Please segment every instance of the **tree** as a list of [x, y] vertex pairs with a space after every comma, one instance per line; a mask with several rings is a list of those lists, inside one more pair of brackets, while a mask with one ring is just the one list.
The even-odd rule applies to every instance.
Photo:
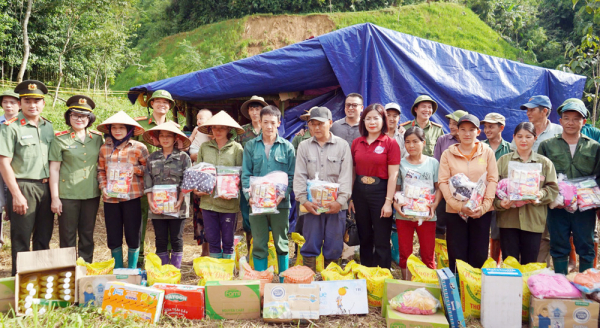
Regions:
[[28, 0], [27, 7], [24, 20], [22, 25], [23, 27], [23, 57], [20, 69], [17, 78], [17, 82], [22, 82], [23, 78], [27, 65], [30, 54], [30, 47], [28, 33], [28, 27], [30, 15], [31, 15], [33, 0]]

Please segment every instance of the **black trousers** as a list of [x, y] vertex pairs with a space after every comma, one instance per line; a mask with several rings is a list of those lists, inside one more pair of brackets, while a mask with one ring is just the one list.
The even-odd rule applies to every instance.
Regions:
[[447, 217], [447, 216], [451, 214], [446, 212], [446, 202], [443, 196], [436, 210], [436, 215], [437, 219], [436, 224], [436, 238], [440, 237], [446, 233]]
[[500, 239], [502, 255], [503, 259], [505, 259], [509, 256], [511, 256], [518, 260], [522, 265], [537, 262], [541, 239], [542, 239], [542, 233], [536, 233], [514, 228], [500, 228]]
[[153, 219], [151, 220], [154, 227], [156, 240], [156, 254], [167, 252], [168, 248], [169, 238], [170, 237], [172, 252], [183, 252], [183, 231], [185, 219], [177, 219]]
[[141, 230], [142, 222], [141, 197], [127, 201], [123, 201], [118, 203], [104, 203], [105, 222], [107, 233], [107, 246], [112, 250], [122, 246], [123, 238], [125, 234], [125, 239], [129, 249], [136, 249], [140, 247]]
[[458, 214], [448, 213], [447, 217], [446, 236], [449, 260], [449, 267], [452, 272], [456, 272], [456, 260], [460, 259], [475, 268], [481, 268], [488, 257], [489, 248], [490, 228], [492, 213], [487, 211], [484, 215], [477, 219], [470, 218], [465, 222]]
[[363, 184], [357, 179], [354, 185], [352, 197], [356, 212], [355, 217], [360, 239], [360, 261], [362, 265], [369, 267], [374, 267], [391, 268], [391, 247], [390, 242], [392, 226], [393, 221], [392, 216], [381, 218], [381, 210], [385, 203], [385, 199], [387, 191], [387, 180], [380, 180], [379, 184], [371, 185], [367, 185]]

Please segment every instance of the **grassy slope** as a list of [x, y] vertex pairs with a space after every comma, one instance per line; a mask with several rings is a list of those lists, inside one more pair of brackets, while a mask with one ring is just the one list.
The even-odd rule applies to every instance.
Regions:
[[[336, 13], [329, 15], [338, 28], [368, 22], [387, 28], [450, 45], [486, 54], [515, 60], [519, 59], [519, 51], [504, 40], [481, 20], [468, 8], [453, 3], [432, 3], [399, 7], [367, 12]], [[162, 56], [168, 68], [173, 68], [177, 50], [177, 44], [185, 39], [191, 42], [203, 56], [208, 56], [211, 49], [217, 49], [225, 56], [225, 63], [247, 57], [246, 47], [249, 40], [241, 40], [246, 19], [234, 19], [200, 27], [192, 31], [182, 33], [167, 37], [142, 49], [141, 62], [143, 64], [158, 56]], [[116, 80], [112, 90], [127, 90], [131, 87], [149, 82], [138, 71], [138, 67], [128, 67]]]

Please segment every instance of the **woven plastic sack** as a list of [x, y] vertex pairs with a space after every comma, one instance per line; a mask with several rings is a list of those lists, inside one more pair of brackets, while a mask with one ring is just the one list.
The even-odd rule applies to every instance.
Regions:
[[113, 273], [114, 265], [115, 267], [115, 262], [114, 257], [108, 260], [103, 262], [87, 263], [81, 257], [75, 262], [79, 266], [85, 266], [87, 269], [86, 275], [109, 275]]
[[407, 260], [407, 266], [412, 276], [411, 281], [425, 283], [435, 284], [439, 284], [438, 278], [437, 274], [435, 270], [428, 267], [417, 257], [412, 253]]
[[193, 267], [195, 272], [200, 278], [198, 285], [202, 286], [206, 285], [206, 281], [222, 281], [233, 280], [235, 263], [233, 259], [220, 259], [208, 257], [200, 257], [193, 260]]
[[181, 271], [174, 266], [169, 264], [163, 265], [161, 259], [157, 255], [153, 253], [146, 254], [145, 268], [147, 275], [148, 281], [148, 285], [151, 286], [155, 283], [179, 284], [181, 280]]
[[353, 266], [353, 270], [356, 274], [357, 279], [365, 279], [367, 284], [367, 294], [368, 302], [369, 306], [376, 307], [381, 307], [383, 294], [384, 290], [384, 281], [388, 278], [392, 279], [393, 277], [389, 269], [377, 267], [373, 268], [367, 267], [360, 265]]
[[314, 279], [315, 272], [314, 272], [309, 268], [305, 266], [295, 266], [290, 268], [279, 275], [284, 278], [284, 283], [303, 284], [310, 284]]
[[449, 264], [449, 260], [447, 248], [447, 244], [446, 240], [436, 238], [435, 241], [435, 246], [434, 250], [435, 254], [436, 262], [437, 269], [447, 268]]
[[[303, 236], [298, 233], [293, 233], [291, 234], [291, 238], [294, 243], [298, 245], [298, 249], [300, 250], [304, 244], [305, 240]], [[317, 272], [322, 272], [324, 269], [324, 257], [322, 251], [321, 254], [317, 257], [316, 262], [316, 268]], [[296, 253], [296, 261], [295, 266], [299, 265], [303, 265], [303, 258], [299, 251], [297, 255]]]
[[[269, 267], [273, 267], [275, 275], [279, 273], [278, 266], [276, 251], [274, 244], [272, 233], [273, 232], [269, 231], [268, 252], [268, 265]], [[253, 255], [252, 254], [253, 247], [253, 243], [254, 239], [251, 239], [251, 246], [249, 251], [248, 249], [248, 255], [249, 263], [252, 268], [254, 268]], [[238, 245], [240, 244], [239, 242]]]
[[324, 281], [347, 280], [352, 280], [356, 278], [354, 273], [352, 269], [355, 264], [353, 260], [346, 264], [345, 268], [343, 270], [336, 262], [331, 262], [325, 270], [321, 271], [321, 276]]

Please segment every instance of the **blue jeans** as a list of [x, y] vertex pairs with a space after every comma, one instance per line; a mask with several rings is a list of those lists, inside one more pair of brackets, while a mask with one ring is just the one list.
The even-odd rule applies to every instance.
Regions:
[[343, 239], [345, 230], [346, 210], [342, 210], [336, 214], [327, 214], [315, 215], [308, 213], [304, 215], [303, 235], [305, 242], [300, 251], [302, 257], [318, 257], [321, 253], [321, 249], [326, 260], [336, 260], [340, 258], [343, 250]]

